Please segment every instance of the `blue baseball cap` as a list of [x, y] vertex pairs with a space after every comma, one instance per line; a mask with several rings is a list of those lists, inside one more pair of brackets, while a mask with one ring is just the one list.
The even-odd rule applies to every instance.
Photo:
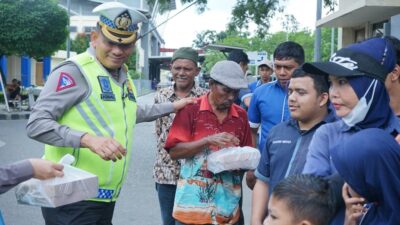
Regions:
[[383, 82], [385, 81], [386, 77], [394, 68], [396, 64], [396, 52], [392, 43], [385, 38], [372, 38], [362, 42], [353, 44], [341, 49], [332, 55], [329, 62], [316, 62], [306, 63], [302, 65], [303, 70], [308, 73], [339, 76], [345, 77], [356, 76], [368, 76], [372, 78], [377, 79]]

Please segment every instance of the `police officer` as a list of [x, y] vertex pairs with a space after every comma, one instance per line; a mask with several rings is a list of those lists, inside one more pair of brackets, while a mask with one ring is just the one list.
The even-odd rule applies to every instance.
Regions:
[[73, 165], [97, 175], [99, 180], [99, 190], [96, 198], [67, 205], [56, 208], [41, 208], [46, 225], [53, 224], [111, 224], [115, 203], [126, 175], [131, 154], [133, 130], [135, 123], [146, 121], [150, 121], [175, 111], [192, 101], [185, 99], [172, 103], [167, 103], [143, 107], [138, 106], [136, 102], [136, 91], [132, 81], [127, 75], [127, 68], [123, 65], [133, 51], [138, 34], [138, 24], [147, 18], [139, 12], [119, 2], [107, 2], [96, 7], [93, 12], [101, 15], [96, 30], [91, 33], [91, 45], [87, 51], [69, 59], [57, 66], [51, 73], [33, 109], [28, 122], [27, 129], [28, 136], [45, 144], [45, 159], [57, 161], [64, 155], [69, 153], [75, 156], [76, 160]]

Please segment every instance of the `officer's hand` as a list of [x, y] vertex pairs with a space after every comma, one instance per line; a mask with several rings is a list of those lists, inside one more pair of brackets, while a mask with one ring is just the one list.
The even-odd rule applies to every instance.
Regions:
[[187, 104], [191, 104], [195, 103], [197, 98], [189, 97], [185, 98], [184, 98], [174, 102], [173, 103], [174, 108], [175, 112], [179, 111], [181, 109], [187, 105]]
[[54, 163], [50, 161], [42, 159], [28, 159], [31, 164], [33, 168], [33, 177], [39, 179], [48, 179], [56, 177], [61, 177], [64, 175], [63, 170], [64, 166], [61, 164]]
[[102, 159], [107, 160], [111, 160], [115, 161], [118, 159], [122, 159], [126, 154], [126, 149], [118, 142], [114, 139], [109, 137], [105, 137], [93, 136], [87, 133], [81, 137], [81, 145], [82, 147], [86, 147], [93, 151], [95, 153], [99, 155]]
[[226, 132], [222, 132], [222, 133], [215, 134], [207, 137], [206, 138], [208, 145], [212, 145], [220, 147], [226, 147], [237, 146], [240, 144], [240, 140], [235, 136], [232, 134]]

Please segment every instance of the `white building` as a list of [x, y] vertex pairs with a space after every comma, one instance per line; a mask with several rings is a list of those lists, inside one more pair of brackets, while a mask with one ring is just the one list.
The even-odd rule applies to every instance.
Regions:
[[[52, 68], [67, 57], [67, 53], [65, 50], [56, 52], [53, 56], [44, 58], [43, 62], [38, 62], [35, 60], [28, 57], [4, 56], [0, 58], [0, 64], [5, 74], [7, 84], [14, 78], [18, 79], [22, 81], [23, 86], [38, 85], [43, 85], [46, 78]], [[89, 35], [93, 28], [95, 28], [98, 20], [98, 15], [91, 14], [94, 7], [107, 1], [97, 0], [59, 0], [59, 6], [67, 10], [70, 9], [70, 38], [74, 39], [78, 33], [84, 33]], [[153, 77], [149, 76], [149, 66], [148, 59], [149, 55], [159, 55], [159, 49], [164, 45], [164, 41], [156, 30], [148, 32], [153, 26], [150, 19], [148, 23], [143, 23], [140, 28], [140, 33], [142, 34], [149, 33], [138, 40], [136, 45], [137, 63], [138, 61], [137, 70], [143, 74], [142, 79], [153, 80]], [[119, 0], [129, 6], [137, 9], [143, 13], [149, 20], [151, 16], [150, 9], [145, 0]], [[70, 52], [69, 56], [72, 56], [76, 53]]]
[[339, 9], [331, 14], [321, 18], [321, 19], [316, 22], [317, 27], [335, 27], [339, 28], [338, 35], [338, 48], [372, 37], [379, 35], [391, 35], [400, 39], [400, 0], [339, 0]]

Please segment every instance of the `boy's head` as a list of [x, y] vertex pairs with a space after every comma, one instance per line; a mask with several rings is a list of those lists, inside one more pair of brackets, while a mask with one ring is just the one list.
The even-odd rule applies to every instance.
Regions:
[[271, 196], [268, 207], [268, 216], [264, 222], [264, 225], [327, 225], [334, 214], [336, 205], [334, 200], [332, 191], [329, 182], [319, 177], [308, 175], [295, 175], [282, 180], [274, 189]]
[[248, 68], [248, 64], [250, 61], [247, 54], [242, 50], [234, 50], [229, 53], [227, 60], [236, 62], [236, 63], [240, 65], [241, 69], [242, 69], [244, 74], [246, 74]]
[[[290, 82], [288, 88], [288, 101], [290, 112], [292, 118], [298, 121], [300, 126], [304, 125], [307, 126], [314, 126], [314, 122], [318, 119], [322, 120], [326, 116], [327, 112], [327, 108], [329, 101], [329, 85], [328, 81], [327, 76], [324, 76], [306, 73], [299, 67], [294, 71]], [[305, 129], [302, 126], [301, 129]]]

